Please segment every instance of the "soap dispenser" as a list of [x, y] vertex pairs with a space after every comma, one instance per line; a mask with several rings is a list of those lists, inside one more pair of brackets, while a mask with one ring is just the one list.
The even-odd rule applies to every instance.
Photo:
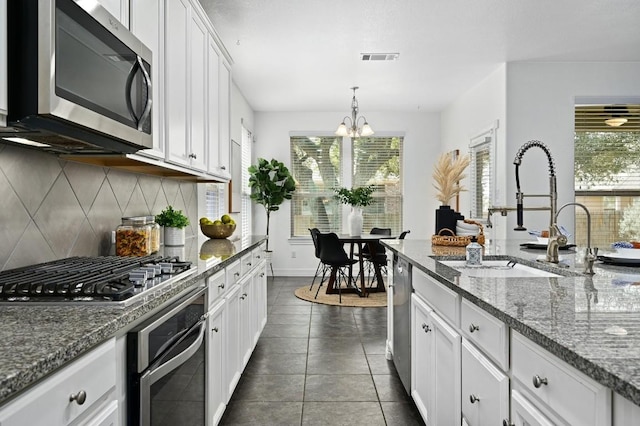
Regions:
[[469, 266], [478, 266], [482, 265], [482, 253], [483, 247], [477, 241], [477, 237], [471, 236], [471, 242], [466, 247], [466, 264]]

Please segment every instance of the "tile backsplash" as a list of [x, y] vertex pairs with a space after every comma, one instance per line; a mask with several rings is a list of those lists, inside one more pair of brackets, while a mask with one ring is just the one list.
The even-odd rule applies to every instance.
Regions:
[[8, 269], [73, 256], [96, 256], [109, 254], [111, 247], [111, 233], [121, 222], [123, 216], [156, 215], [168, 205], [181, 210], [189, 217], [191, 223], [186, 230], [187, 239], [198, 231], [196, 184], [63, 160], [53, 155], [29, 149], [24, 149], [6, 145], [0, 147], [0, 235], [0, 269]]

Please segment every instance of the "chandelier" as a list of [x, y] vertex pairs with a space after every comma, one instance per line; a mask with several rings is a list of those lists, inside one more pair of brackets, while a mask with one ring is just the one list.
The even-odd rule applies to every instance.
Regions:
[[[350, 89], [353, 90], [353, 96], [351, 106], [351, 117], [345, 116], [335, 133], [338, 136], [347, 136], [351, 138], [358, 137], [364, 137], [373, 135], [374, 132], [368, 123], [365, 117], [363, 116], [358, 117], [359, 108], [357, 98], [356, 100], [355, 92], [359, 87], [355, 86]], [[349, 121], [349, 127], [347, 127], [346, 121]], [[362, 127], [358, 127], [360, 122], [362, 123]]]

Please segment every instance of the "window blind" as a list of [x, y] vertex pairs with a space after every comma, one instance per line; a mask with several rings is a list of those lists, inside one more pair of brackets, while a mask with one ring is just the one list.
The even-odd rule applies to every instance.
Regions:
[[352, 157], [353, 161], [352, 176], [353, 187], [372, 185], [375, 189], [373, 194], [374, 200], [372, 204], [363, 209], [363, 232], [369, 232], [372, 227], [391, 228], [393, 235], [399, 235], [402, 231], [402, 179], [403, 137], [392, 136], [390, 137], [377, 137], [357, 138], [352, 140]]
[[241, 161], [242, 173], [241, 180], [242, 184], [241, 193], [241, 210], [242, 236], [245, 237], [252, 234], [252, 207], [248, 182], [249, 184], [249, 174], [248, 169], [251, 165], [252, 147], [252, 134], [242, 125], [241, 154]]
[[490, 206], [492, 198], [493, 177], [492, 168], [492, 148], [493, 146], [491, 137], [484, 137], [481, 141], [471, 145], [470, 150], [471, 208], [471, 217], [480, 219], [486, 217]]
[[339, 233], [341, 229], [342, 213], [341, 205], [334, 197], [335, 193], [332, 189], [341, 186], [342, 157], [341, 150], [341, 138], [334, 136], [290, 136], [291, 159], [292, 163], [290, 171], [296, 181], [296, 191], [292, 194], [291, 207], [291, 233], [292, 237], [303, 236], [309, 236], [309, 228], [317, 228], [322, 232], [334, 232]]

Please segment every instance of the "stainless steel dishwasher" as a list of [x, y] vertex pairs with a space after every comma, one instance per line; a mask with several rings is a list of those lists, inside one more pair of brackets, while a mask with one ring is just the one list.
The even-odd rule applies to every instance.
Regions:
[[403, 384], [408, 394], [411, 395], [411, 295], [412, 291], [411, 272], [411, 264], [406, 260], [394, 253], [393, 264], [393, 284], [392, 288], [393, 292], [393, 359], [396, 369]]

